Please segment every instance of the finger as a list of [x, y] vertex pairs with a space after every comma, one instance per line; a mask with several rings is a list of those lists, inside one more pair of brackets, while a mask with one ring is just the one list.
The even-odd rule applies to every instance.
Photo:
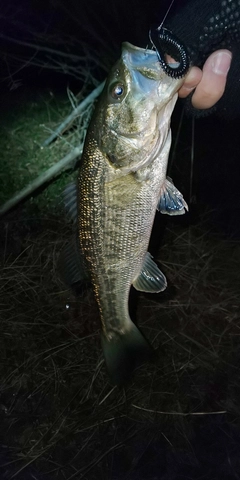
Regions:
[[227, 78], [227, 74], [229, 70], [232, 56], [230, 51], [226, 50], [219, 50], [210, 55], [206, 61], [203, 67], [203, 76], [192, 97], [192, 103], [194, 107], [200, 109], [204, 109], [212, 107], [221, 97], [224, 91], [226, 83]]
[[179, 90], [178, 95], [179, 93], [179, 97], [184, 98], [190, 94], [192, 90], [194, 90], [202, 79], [203, 73], [201, 69], [197, 67], [192, 67], [187, 75], [183, 85], [182, 86]]

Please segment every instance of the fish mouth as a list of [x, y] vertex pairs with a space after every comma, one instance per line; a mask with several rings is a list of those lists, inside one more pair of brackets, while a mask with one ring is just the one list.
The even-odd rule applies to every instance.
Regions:
[[145, 129], [143, 129], [137, 132], [129, 133], [120, 132], [116, 133], [114, 130], [110, 130], [112, 134], [119, 136], [123, 138], [132, 139], [142, 137], [144, 136], [146, 138], [151, 137], [155, 129], [148, 134]]
[[157, 54], [155, 50], [150, 50], [146, 48], [144, 49], [131, 44], [128, 42], [124, 42], [122, 45], [122, 53], [123, 59], [129, 67], [134, 70], [143, 70], [145, 74], [148, 72], [155, 78], [153, 79], [159, 79], [159, 73], [161, 72], [161, 68], [159, 63]]
[[[146, 120], [147, 126], [145, 123], [145, 125], [142, 129], [130, 132], [127, 131], [127, 132], [119, 130], [117, 131], [113, 129], [110, 129], [111, 133], [115, 136], [120, 137], [124, 140], [125, 139], [137, 139], [144, 139], [147, 141], [144, 141], [142, 147], [148, 141], [149, 137], [150, 137], [154, 136], [154, 132], [159, 128], [158, 125], [159, 123], [158, 118], [159, 120], [159, 115], [161, 115], [161, 111], [158, 111], [155, 106], [154, 106], [148, 115], [148, 119]], [[139, 109], [138, 104], [140, 106], [141, 102], [139, 102], [135, 107], [136, 111]]]
[[[189, 59], [186, 47], [184, 45], [172, 32], [164, 27], [160, 29], [151, 27], [149, 33], [149, 38], [154, 49], [153, 51], [148, 48], [144, 49], [135, 46], [127, 42], [123, 42], [123, 53], [126, 58], [128, 58], [129, 63], [134, 70], [139, 70], [149, 78], [158, 79], [162, 73], [174, 79], [179, 79], [186, 75], [189, 68]], [[167, 52], [172, 57], [177, 60], [173, 63], [167, 61]]]
[[[146, 142], [138, 148], [138, 154], [147, 148], [149, 151], [145, 157], [141, 157], [141, 159], [134, 164], [129, 166], [122, 166], [123, 161], [128, 158], [129, 154], [127, 154], [118, 159], [118, 165], [116, 165], [116, 170], [121, 172], [122, 176], [131, 172], [135, 173], [141, 169], [146, 167], [160, 155], [168, 138], [170, 117], [172, 110], [177, 99], [177, 94], [160, 110], [156, 116], [156, 121], [155, 134], [152, 139], [149, 143], [147, 141], [152, 135], [145, 136]], [[122, 139], [127, 141], [136, 138], [136, 134], [130, 134], [126, 135], [122, 135]], [[141, 132], [144, 132], [144, 128], [143, 130], [137, 134], [141, 136]], [[113, 131], [114, 135], [119, 136], [115, 131]]]
[[[149, 145], [149, 153], [144, 157], [143, 157], [133, 165], [127, 166], [120, 166], [120, 163], [125, 162], [123, 161], [129, 157], [130, 156], [127, 154], [121, 158], [119, 163], [119, 158], [118, 160], [118, 164], [116, 169], [117, 171], [121, 171], [122, 176], [131, 172], [135, 173], [139, 170], [144, 167], [146, 167], [158, 156], [165, 142], [167, 135], [162, 136], [159, 131], [158, 129], [157, 132], [155, 140], [154, 145]], [[140, 147], [138, 153], [140, 153], [144, 147]], [[145, 147], [146, 149], [146, 144]]]
[[[148, 138], [153, 136], [155, 131], [156, 131], [158, 122], [157, 123], [158, 116], [157, 112], [154, 112], [154, 118], [151, 119], [151, 126], [142, 129], [134, 132], [130, 132], [132, 133], [120, 131], [116, 132], [115, 130], [111, 129], [111, 133], [115, 136], [121, 137], [123, 139], [145, 139], [147, 143]], [[152, 116], [150, 113], [150, 117]]]

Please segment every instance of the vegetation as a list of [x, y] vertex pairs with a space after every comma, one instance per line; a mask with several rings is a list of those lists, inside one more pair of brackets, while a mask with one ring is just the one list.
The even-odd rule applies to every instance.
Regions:
[[[159, 258], [170, 284], [167, 294], [140, 296], [137, 302], [137, 321], [157, 351], [156, 360], [139, 368], [131, 382], [122, 389], [110, 386], [103, 362], [99, 339], [99, 317], [91, 288], [76, 297], [61, 284], [57, 272], [57, 260], [60, 249], [71, 233], [71, 228], [62, 217], [41, 213], [34, 219], [22, 209], [17, 215], [12, 214], [1, 223], [2, 237], [1, 251], [3, 260], [0, 285], [1, 331], [0, 345], [1, 357], [1, 464], [2, 478], [40, 479], [105, 478], [113, 479], [178, 478], [177, 474], [191, 478], [217, 478], [223, 468], [227, 474], [238, 470], [239, 433], [237, 429], [239, 413], [239, 273], [236, 267], [240, 259], [240, 244], [220, 239], [205, 229], [203, 223], [187, 229], [180, 226], [169, 226]], [[162, 477], [158, 476], [160, 467]]]

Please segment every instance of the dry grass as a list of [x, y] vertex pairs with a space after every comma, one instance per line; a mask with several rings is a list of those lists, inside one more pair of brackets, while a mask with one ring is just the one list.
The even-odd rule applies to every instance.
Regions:
[[70, 228], [61, 217], [33, 218], [23, 210], [1, 222], [1, 242], [2, 261], [0, 290], [1, 346], [1, 386], [0, 395], [1, 417], [1, 478], [36, 479], [77, 479], [214, 478], [213, 471], [239, 472], [239, 457], [235, 451], [240, 445], [238, 426], [240, 393], [239, 382], [239, 347], [240, 323], [239, 300], [240, 276], [239, 272], [240, 254], [240, 243], [223, 240], [209, 232], [203, 223], [187, 229], [180, 226], [169, 226], [159, 259], [170, 282], [169, 296], [139, 296], [137, 312], [138, 322], [158, 353], [155, 363], [140, 367], [131, 383], [124, 389], [113, 388], [109, 383], [102, 357], [99, 339], [99, 322], [97, 310], [91, 289], [77, 298], [60, 283], [56, 270], [56, 262], [61, 246], [70, 234]]
[[[91, 90], [91, 86], [86, 82], [77, 98], [69, 91], [63, 94], [55, 93], [46, 88], [42, 93], [25, 91], [10, 93], [2, 102], [2, 109], [0, 113], [0, 128], [1, 164], [0, 168], [1, 180], [0, 205], [2, 205], [19, 191], [29, 185], [41, 174], [57, 163], [75, 147], [81, 145], [84, 140], [87, 128], [93, 107], [93, 103], [87, 106], [84, 111], [80, 113], [69, 128], [47, 147], [42, 147], [43, 143]], [[60, 194], [69, 181], [69, 175], [63, 174], [47, 188], [45, 184], [41, 195], [32, 200], [33, 208], [51, 212], [59, 210]]]

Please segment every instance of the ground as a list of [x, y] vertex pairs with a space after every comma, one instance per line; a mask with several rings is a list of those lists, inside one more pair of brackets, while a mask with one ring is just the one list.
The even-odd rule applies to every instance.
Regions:
[[[139, 295], [130, 307], [140, 327], [157, 352], [155, 360], [138, 368], [132, 380], [123, 388], [115, 387], [110, 384], [101, 352], [99, 317], [91, 287], [76, 296], [62, 284], [57, 271], [57, 260], [62, 247], [71, 236], [72, 227], [65, 215], [59, 192], [69, 179], [64, 176], [38, 196], [34, 197], [1, 219], [0, 348], [1, 361], [0, 414], [0, 470], [2, 479], [36, 480], [104, 479], [115, 480], [156, 479], [171, 480], [190, 479], [225, 480], [240, 478], [240, 440], [239, 407], [240, 400], [239, 363], [240, 357], [239, 342], [240, 312], [239, 289], [240, 241], [228, 238], [208, 225], [209, 213], [202, 213], [196, 223], [172, 221], [168, 222], [160, 249], [157, 249], [156, 257], [168, 279], [169, 287], [166, 293], [155, 295]], [[19, 138], [10, 121], [5, 123], [5, 138], [12, 138], [9, 155], [6, 145], [3, 154], [3, 175], [7, 172], [14, 176], [13, 189], [9, 189], [9, 179], [6, 173], [2, 193], [2, 202], [19, 187], [23, 188], [26, 177], [19, 186], [18, 179], [21, 172], [26, 176], [26, 155], [30, 147], [36, 154], [28, 181], [39, 173], [37, 148], [22, 141], [24, 152], [19, 149]], [[46, 161], [42, 168], [49, 166], [49, 150], [40, 154]], [[39, 143], [46, 138], [46, 132], [41, 130]], [[7, 158], [14, 164], [5, 170]], [[50, 124], [53, 128], [53, 118], [48, 117]], [[47, 123], [45, 117], [37, 123]], [[59, 148], [57, 142], [51, 149]], [[37, 102], [32, 108], [40, 108]]]

